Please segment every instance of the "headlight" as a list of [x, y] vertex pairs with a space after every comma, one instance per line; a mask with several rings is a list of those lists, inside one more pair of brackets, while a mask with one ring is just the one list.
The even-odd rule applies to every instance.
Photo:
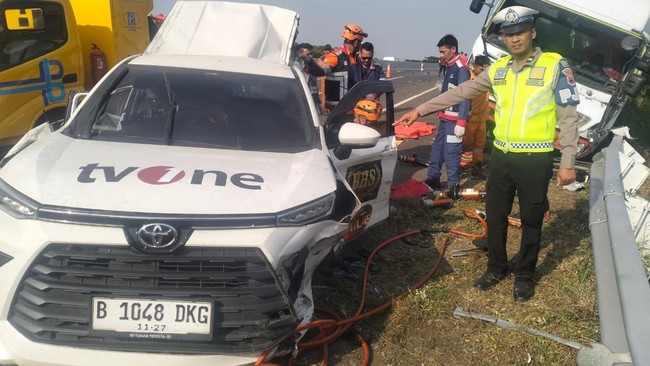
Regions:
[[331, 212], [333, 207], [335, 195], [333, 192], [328, 195], [308, 203], [288, 210], [282, 213], [278, 214], [277, 221], [277, 226], [297, 226], [313, 222], [328, 216]]
[[37, 203], [23, 195], [5, 183], [4, 181], [0, 180], [0, 209], [17, 218], [22, 219], [37, 219]]

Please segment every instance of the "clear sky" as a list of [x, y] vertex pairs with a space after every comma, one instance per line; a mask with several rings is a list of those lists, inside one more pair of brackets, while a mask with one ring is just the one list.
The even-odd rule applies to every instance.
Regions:
[[[300, 14], [299, 32], [297, 41], [321, 45], [328, 43], [335, 47], [342, 45], [341, 31], [348, 22], [358, 24], [369, 35], [366, 40], [374, 44], [376, 57], [393, 56], [402, 59], [422, 59], [426, 57], [439, 55], [436, 45], [440, 38], [448, 33], [454, 34], [459, 42], [459, 50], [469, 54], [476, 38], [480, 32], [488, 7], [479, 14], [472, 13], [469, 9], [471, 0], [346, 0], [229, 0], [233, 2], [267, 4], [293, 10]], [[154, 0], [154, 13], [168, 14], [176, 0]]]

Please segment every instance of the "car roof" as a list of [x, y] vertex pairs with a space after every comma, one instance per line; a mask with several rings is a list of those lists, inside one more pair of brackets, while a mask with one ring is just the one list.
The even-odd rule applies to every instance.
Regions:
[[187, 55], [142, 55], [130, 60], [129, 65], [172, 67], [230, 72], [295, 79], [295, 76], [290, 67], [286, 65], [251, 58], [241, 57], [219, 56]]

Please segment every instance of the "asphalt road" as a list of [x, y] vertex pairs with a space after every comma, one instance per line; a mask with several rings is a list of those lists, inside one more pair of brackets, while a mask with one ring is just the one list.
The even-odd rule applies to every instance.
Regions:
[[[419, 67], [401, 68], [392, 68], [390, 81], [394, 84], [395, 119], [411, 109], [439, 94], [436, 84], [438, 80], [437, 64], [427, 64], [424, 73], [419, 72]], [[431, 144], [435, 135], [435, 130], [434, 134], [416, 139], [405, 139], [398, 147], [398, 154], [403, 155], [410, 155], [414, 154], [423, 161], [428, 161]], [[426, 178], [426, 167], [407, 164], [398, 161], [394, 177], [394, 184], [400, 184], [412, 178], [421, 181]], [[437, 126], [439, 121], [435, 113], [417, 119], [421, 121]], [[446, 179], [443, 174], [443, 181]]]

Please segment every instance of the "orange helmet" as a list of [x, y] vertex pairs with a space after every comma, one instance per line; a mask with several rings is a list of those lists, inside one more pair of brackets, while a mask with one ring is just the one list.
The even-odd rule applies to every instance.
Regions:
[[377, 102], [373, 100], [367, 99], [363, 99], [356, 103], [354, 108], [354, 112], [355, 116], [364, 116], [370, 122], [376, 122], [382, 114], [382, 106]]
[[362, 28], [357, 25], [353, 24], [349, 24], [344, 27], [342, 34], [342, 36], [346, 39], [350, 41], [357, 40], [362, 40], [365, 38], [363, 37], [368, 37], [368, 34], [363, 32]]

